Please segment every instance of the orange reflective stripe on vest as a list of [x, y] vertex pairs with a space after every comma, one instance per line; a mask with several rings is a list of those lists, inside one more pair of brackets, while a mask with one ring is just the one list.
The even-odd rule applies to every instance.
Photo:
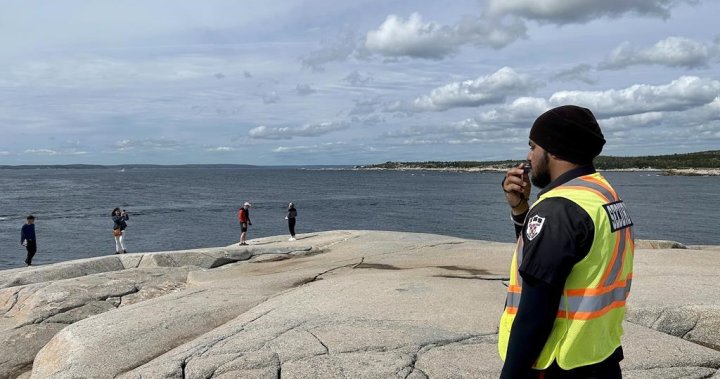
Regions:
[[[573, 319], [589, 319], [603, 315], [607, 311], [616, 307], [624, 305], [630, 290], [632, 279], [627, 279], [629, 280], [616, 282], [611, 286], [598, 289], [584, 289], [566, 290], [561, 299], [558, 310], [558, 317]], [[508, 292], [506, 302], [507, 312], [512, 314], [516, 313], [520, 303], [521, 295], [521, 289], [517, 286], [512, 286], [516, 288], [508, 288]]]

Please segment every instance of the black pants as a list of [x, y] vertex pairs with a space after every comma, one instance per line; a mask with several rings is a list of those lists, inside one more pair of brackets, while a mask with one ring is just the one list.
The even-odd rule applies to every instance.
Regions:
[[555, 362], [539, 376], [539, 378], [548, 379], [621, 379], [622, 375], [619, 363], [618, 361], [606, 361], [594, 365], [581, 367], [568, 371], [562, 370]]
[[31, 265], [32, 263], [32, 259], [34, 256], [37, 250], [36, 241], [34, 240], [27, 240], [27, 244], [26, 248], [27, 252], [27, 256], [25, 262], [26, 264]]
[[294, 218], [289, 218], [288, 221], [288, 225], [291, 236], [294, 237], [295, 235], [295, 231], [296, 219]]

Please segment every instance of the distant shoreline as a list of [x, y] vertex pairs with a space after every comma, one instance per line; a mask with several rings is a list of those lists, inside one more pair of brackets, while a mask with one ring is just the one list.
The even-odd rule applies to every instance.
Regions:
[[[361, 171], [424, 171], [447, 172], [458, 172], [475, 173], [492, 172], [503, 173], [509, 169], [505, 167], [472, 167], [468, 168], [448, 167], [441, 168], [435, 167], [410, 166], [391, 168], [357, 166], [348, 170]], [[720, 169], [714, 168], [671, 169], [641, 168], [625, 168], [621, 169], [597, 169], [601, 172], [654, 172], [666, 176], [720, 176]]]
[[[720, 150], [691, 153], [653, 156], [620, 157], [616, 156], [599, 156], [594, 159], [594, 165], [600, 171], [637, 172], [655, 172], [667, 176], [720, 176]], [[521, 160], [505, 160], [501, 161], [417, 161], [396, 162], [390, 161], [383, 163], [358, 166], [354, 167], [360, 170], [416, 170], [462, 172], [506, 172], [509, 168], [518, 166]]]
[[[322, 165], [288, 166], [265, 166], [208, 164], [210, 165], [114, 165], [110, 166], [90, 165], [46, 165], [0, 166], [0, 170], [18, 170], [23, 169], [27, 170], [64, 169], [106, 169], [123, 171], [137, 169], [248, 169], [293, 169], [315, 171], [422, 171], [445, 172], [481, 173], [503, 173], [507, 171], [508, 166], [442, 167], [431, 167], [420, 165], [403, 165], [392, 167], [382, 167], [375, 165], [364, 166], [360, 165], [352, 166], [348, 165], [326, 166]], [[720, 176], [720, 168], [689, 168], [675, 169], [653, 168], [615, 168], [611, 169], [597, 168], [602, 172], [652, 172], [665, 176]]]

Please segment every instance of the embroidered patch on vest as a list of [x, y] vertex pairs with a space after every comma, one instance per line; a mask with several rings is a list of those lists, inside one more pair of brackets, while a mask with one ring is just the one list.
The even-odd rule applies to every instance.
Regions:
[[614, 232], [634, 225], [627, 210], [622, 200], [619, 201], [603, 205], [604, 208], [607, 213], [610, 220], [611, 227], [611, 231]]
[[545, 218], [538, 216], [540, 215], [535, 215], [529, 219], [527, 226], [526, 233], [528, 240], [532, 240], [539, 235], [542, 229], [543, 225], [545, 221]]

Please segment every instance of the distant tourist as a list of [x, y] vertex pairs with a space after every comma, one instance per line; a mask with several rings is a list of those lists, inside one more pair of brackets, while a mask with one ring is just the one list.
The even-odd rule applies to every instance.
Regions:
[[[633, 223], [623, 202], [615, 190], [603, 176], [596, 171], [593, 162], [602, 150], [605, 140], [593, 113], [588, 109], [572, 105], [565, 105], [547, 111], [536, 119], [529, 132], [529, 166], [523, 164], [508, 170], [502, 185], [511, 213], [518, 239], [510, 270], [507, 297], [499, 328], [498, 348], [504, 363], [500, 378], [622, 378], [619, 362], [624, 358], [621, 340], [626, 299], [629, 293], [633, 269]], [[531, 191], [530, 183], [542, 189], [533, 205], [528, 204]]]
[[127, 227], [126, 221], [129, 220], [129, 216], [127, 212], [118, 208], [114, 208], [111, 215], [112, 219], [114, 223], [113, 228], [113, 236], [115, 240], [115, 254], [127, 253], [124, 243], [125, 230]]
[[239, 245], [247, 245], [246, 241], [246, 237], [248, 228], [248, 225], [253, 225], [250, 219], [249, 210], [251, 206], [250, 202], [245, 202], [242, 208], [238, 212], [238, 218], [241, 228], [240, 242]]
[[294, 203], [290, 202], [288, 206], [288, 212], [286, 217], [285, 217], [288, 221], [288, 225], [290, 234], [291, 236], [288, 241], [294, 241], [296, 240], [295, 235], [295, 229], [297, 213]]
[[25, 262], [27, 266], [32, 266], [32, 260], [37, 250], [35, 228], [34, 221], [35, 223], [35, 217], [32, 215], [28, 215], [26, 218], [26, 224], [23, 225], [21, 229], [21, 244], [27, 249], [27, 254]]

